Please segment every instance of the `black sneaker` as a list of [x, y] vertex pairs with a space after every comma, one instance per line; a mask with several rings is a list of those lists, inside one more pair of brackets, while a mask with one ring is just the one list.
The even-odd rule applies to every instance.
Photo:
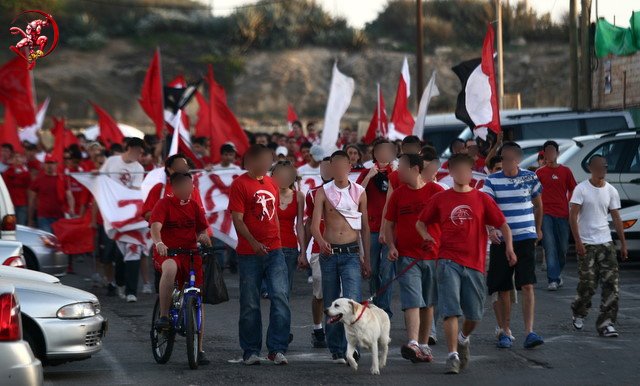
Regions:
[[428, 343], [428, 345], [432, 346], [437, 344], [438, 340], [437, 340], [436, 336], [429, 336]]
[[313, 348], [326, 348], [327, 344], [325, 338], [325, 334], [324, 329], [320, 328], [321, 329], [314, 329], [311, 335], [312, 337], [312, 344]]
[[111, 283], [109, 283], [107, 287], [107, 296], [109, 297], [113, 297], [117, 295], [117, 287]]
[[170, 319], [166, 316], [161, 316], [157, 321], [156, 319], [155, 326], [156, 330], [163, 331], [169, 330], [171, 328], [171, 324]]
[[204, 351], [199, 351], [198, 353], [198, 357], [197, 359], [198, 365], [206, 365], [210, 364], [210, 361], [206, 356]]

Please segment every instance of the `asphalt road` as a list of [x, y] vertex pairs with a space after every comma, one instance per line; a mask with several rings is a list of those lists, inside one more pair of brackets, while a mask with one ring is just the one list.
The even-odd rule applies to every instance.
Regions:
[[[138, 303], [128, 304], [118, 298], [106, 297], [104, 289], [94, 288], [88, 279], [92, 263], [88, 261], [78, 266], [79, 274], [63, 277], [63, 283], [94, 292], [99, 296], [104, 314], [109, 320], [109, 329], [101, 352], [87, 360], [45, 368], [45, 385], [192, 385], [217, 384], [319, 384], [334, 385], [338, 384], [533, 385], [640, 385], [638, 345], [640, 341], [640, 264], [628, 263], [621, 272], [621, 299], [618, 325], [620, 338], [599, 338], [595, 330], [595, 314], [589, 315], [582, 332], [575, 332], [571, 324], [570, 303], [574, 296], [577, 280], [575, 262], [568, 262], [564, 276], [565, 286], [557, 292], [548, 292], [545, 285], [537, 285], [536, 329], [545, 339], [545, 344], [534, 350], [526, 350], [521, 346], [524, 339], [521, 313], [518, 306], [514, 307], [513, 330], [517, 340], [511, 350], [501, 350], [495, 347], [494, 332], [495, 320], [490, 309], [486, 308], [484, 320], [472, 338], [470, 367], [458, 376], [443, 374], [447, 349], [440, 343], [434, 347], [435, 362], [428, 364], [413, 364], [400, 357], [400, 346], [405, 343], [404, 324], [398, 297], [398, 289], [394, 287], [394, 299], [391, 335], [392, 339], [387, 367], [381, 370], [381, 376], [369, 375], [370, 355], [364, 352], [358, 373], [343, 365], [332, 364], [327, 349], [311, 349], [310, 340], [311, 325], [310, 308], [311, 286], [302, 272], [297, 274], [291, 299], [293, 341], [287, 354], [289, 366], [275, 366], [266, 362], [259, 366], [247, 367], [231, 361], [241, 356], [237, 334], [238, 304], [238, 277], [224, 271], [231, 298], [229, 302], [214, 306], [207, 305], [205, 349], [212, 363], [195, 371], [188, 368], [184, 338], [178, 337], [169, 363], [165, 365], [156, 364], [151, 354], [149, 335], [151, 315], [155, 295], [140, 295]], [[268, 324], [268, 300], [262, 300], [264, 327]], [[538, 281], [546, 283], [545, 272], [538, 272]], [[443, 337], [442, 328], [438, 325], [439, 337]], [[593, 303], [599, 305], [599, 292]]]

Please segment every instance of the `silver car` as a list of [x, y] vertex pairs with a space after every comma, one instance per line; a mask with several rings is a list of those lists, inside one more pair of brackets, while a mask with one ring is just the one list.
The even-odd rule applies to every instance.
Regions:
[[16, 295], [15, 287], [9, 282], [0, 278], [0, 334], [3, 338], [0, 341], [0, 384], [5, 385], [41, 385], [43, 382], [43, 372], [41, 362], [35, 358], [33, 353], [28, 343], [22, 339], [22, 330], [20, 304]]
[[16, 241], [0, 240], [0, 265], [22, 268], [26, 267], [25, 261], [23, 257], [23, 247], [21, 243]]
[[18, 225], [16, 231], [16, 239], [23, 244], [23, 253], [27, 268], [33, 270], [39, 271], [53, 275], [59, 276], [65, 274], [68, 262], [68, 258], [66, 254], [61, 251], [59, 242], [56, 236], [48, 232], [26, 226]]
[[35, 355], [45, 364], [56, 364], [72, 361], [86, 359], [102, 349], [102, 339], [107, 329], [107, 321], [101, 314], [100, 304], [96, 296], [88, 292], [61, 284], [58, 278], [44, 273], [23, 269], [8, 267], [0, 267], [0, 278], [13, 284], [20, 299], [22, 307], [22, 320], [25, 340], [29, 343]]

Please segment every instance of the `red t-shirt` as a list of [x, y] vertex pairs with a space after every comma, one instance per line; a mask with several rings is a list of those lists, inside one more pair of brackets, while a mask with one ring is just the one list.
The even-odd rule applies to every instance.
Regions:
[[[317, 192], [320, 187], [316, 187], [309, 190], [306, 195], [305, 199], [306, 205], [305, 214], [308, 219], [307, 221], [311, 221], [313, 214], [315, 206], [315, 197]], [[312, 246], [311, 253], [319, 253], [320, 249], [315, 239], [314, 240]], [[323, 233], [324, 231], [324, 220], [321, 220], [320, 227], [320, 232]]]
[[570, 169], [562, 165], [558, 165], [558, 167], [554, 168], [548, 166], [544, 166], [535, 171], [542, 185], [542, 200], [544, 213], [559, 218], [568, 218], [569, 214], [569, 200], [573, 191], [577, 184], [573, 175]]
[[[265, 245], [271, 250], [281, 248], [280, 231], [276, 208], [279, 202], [279, 190], [270, 177], [264, 176], [262, 180], [256, 180], [246, 173], [237, 177], [232, 183], [230, 189], [228, 211], [244, 214], [243, 220], [249, 231], [257, 241]], [[256, 253], [245, 238], [238, 234], [238, 245], [236, 250], [239, 255], [252, 255]]]
[[35, 158], [32, 159], [27, 161], [27, 167], [28, 167], [30, 171], [40, 171], [42, 167], [41, 162]]
[[[79, 167], [71, 169], [65, 169], [63, 175], [61, 176], [63, 180], [63, 186], [65, 191], [70, 190], [74, 198], [75, 202], [75, 209], [74, 207], [75, 214], [79, 214], [80, 208], [84, 206], [89, 202], [91, 195], [89, 191], [73, 177], [66, 173], [80, 172], [84, 171], [82, 167]], [[67, 201], [65, 200], [64, 208], [65, 212], [69, 210]]]
[[387, 205], [386, 220], [396, 223], [395, 231], [396, 241], [396, 247], [400, 256], [404, 256], [419, 259], [432, 260], [438, 258], [438, 251], [440, 236], [440, 226], [436, 223], [432, 223], [427, 225], [428, 232], [436, 241], [434, 248], [428, 251], [421, 248], [423, 240], [417, 231], [415, 226], [425, 206], [430, 198], [437, 193], [444, 190], [440, 185], [432, 182], [426, 184], [420, 189], [413, 189], [406, 185], [402, 185], [392, 193]]
[[208, 228], [208, 224], [205, 217], [203, 209], [193, 200], [189, 200], [185, 203], [181, 203], [177, 197], [173, 196], [160, 199], [153, 209], [149, 222], [151, 224], [158, 222], [162, 223], [161, 235], [163, 243], [169, 248], [176, 248], [195, 249], [197, 246], [197, 235]]
[[293, 199], [284, 210], [278, 204], [277, 209], [278, 218], [280, 223], [280, 234], [282, 247], [291, 248], [298, 248], [298, 243], [295, 231], [295, 221], [297, 217], [298, 206], [296, 193], [294, 190], [293, 195]]
[[486, 225], [500, 227], [506, 221], [504, 216], [493, 199], [485, 193], [474, 189], [468, 192], [458, 192], [453, 189], [449, 189], [438, 193], [431, 198], [418, 219], [426, 224], [439, 223], [441, 231], [439, 254], [439, 259], [449, 259], [461, 265], [484, 273], [487, 247], [487, 236]]
[[59, 177], [56, 175], [47, 175], [42, 173], [30, 184], [30, 190], [31, 190], [38, 194], [37, 199], [37, 216], [45, 218], [61, 218], [63, 215], [62, 209], [64, 203], [59, 194]]
[[[367, 196], [367, 208], [370, 231], [375, 233], [380, 232], [383, 211], [386, 201], [387, 191], [381, 191], [376, 185], [374, 181], [375, 177], [370, 179], [365, 189]], [[361, 173], [356, 182], [360, 184], [369, 172], [370, 169], [364, 169]], [[381, 170], [379, 173], [387, 173], [387, 177], [391, 173], [391, 169], [387, 167], [386, 171]]]
[[390, 185], [391, 185], [394, 190], [398, 188], [401, 184], [401, 182], [399, 178], [399, 174], [397, 170], [395, 170], [391, 172], [388, 177]]
[[15, 167], [17, 166], [11, 165], [3, 174], [4, 179], [12, 201], [15, 206], [28, 206], [27, 191], [31, 183], [31, 175], [27, 166]]

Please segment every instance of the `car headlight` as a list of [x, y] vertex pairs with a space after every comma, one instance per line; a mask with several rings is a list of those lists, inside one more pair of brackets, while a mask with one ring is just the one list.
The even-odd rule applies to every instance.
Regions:
[[67, 305], [60, 308], [57, 312], [56, 316], [61, 319], [80, 319], [88, 317], [95, 316], [97, 312], [96, 308], [93, 303], [87, 302], [77, 303]]

